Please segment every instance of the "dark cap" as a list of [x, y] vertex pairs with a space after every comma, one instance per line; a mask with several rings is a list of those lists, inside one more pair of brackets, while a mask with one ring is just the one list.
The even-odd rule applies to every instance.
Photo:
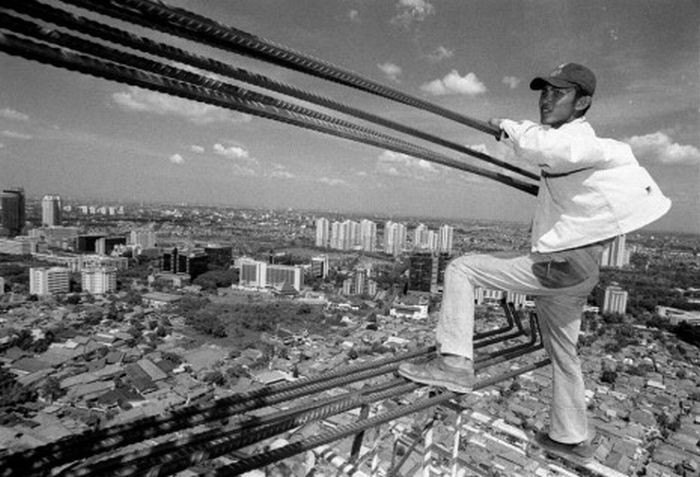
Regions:
[[552, 71], [548, 77], [537, 77], [532, 80], [530, 84], [530, 89], [535, 90], [541, 90], [547, 84], [557, 87], [577, 87], [584, 93], [588, 95], [593, 95], [596, 85], [596, 78], [592, 71], [586, 67], [575, 63], [567, 63], [559, 66]]

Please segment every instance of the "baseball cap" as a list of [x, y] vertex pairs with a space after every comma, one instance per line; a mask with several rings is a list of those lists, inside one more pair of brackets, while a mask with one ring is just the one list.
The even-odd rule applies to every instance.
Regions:
[[543, 77], [536, 77], [530, 82], [530, 90], [541, 90], [547, 84], [557, 87], [569, 87], [576, 86], [583, 92], [588, 95], [593, 95], [596, 85], [596, 78], [592, 71], [586, 67], [582, 65], [574, 63], [566, 63], [559, 66], [552, 71], [549, 76]]

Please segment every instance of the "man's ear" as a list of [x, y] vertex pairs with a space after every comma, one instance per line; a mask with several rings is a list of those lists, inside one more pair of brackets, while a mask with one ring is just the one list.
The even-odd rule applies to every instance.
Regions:
[[590, 107], [592, 101], [592, 97], [590, 96], [580, 96], [576, 101], [575, 105], [575, 109], [576, 111], [580, 111], [584, 110], [589, 107]]

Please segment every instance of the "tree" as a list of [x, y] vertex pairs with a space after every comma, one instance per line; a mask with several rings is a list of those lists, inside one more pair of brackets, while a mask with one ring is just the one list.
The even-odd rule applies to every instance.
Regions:
[[58, 379], [52, 376], [49, 376], [40, 389], [40, 393], [46, 400], [52, 401], [66, 394], [66, 390], [65, 390], [60, 387], [60, 383]]
[[617, 373], [615, 371], [609, 370], [604, 370], [602, 373], [600, 378], [601, 382], [612, 384], [616, 381], [617, 377]]

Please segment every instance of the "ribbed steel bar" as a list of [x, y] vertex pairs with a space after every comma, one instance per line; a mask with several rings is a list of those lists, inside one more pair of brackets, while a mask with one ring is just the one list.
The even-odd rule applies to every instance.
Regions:
[[156, 28], [162, 31], [237, 53], [245, 55], [348, 86], [442, 116], [496, 137], [500, 136], [500, 131], [487, 123], [455, 112], [369, 80], [358, 74], [293, 50], [186, 10], [172, 7], [163, 3], [143, 0], [113, 0], [109, 2], [96, 2], [89, 0], [61, 0], [66, 3], [150, 28]]
[[242, 97], [251, 102], [257, 102], [315, 120], [324, 122], [363, 134], [372, 135], [378, 139], [390, 142], [395, 141], [404, 147], [414, 147], [414, 145], [375, 131], [329, 115], [294, 104], [251, 91], [182, 69], [177, 68], [111, 48], [68, 34], [55, 30], [46, 29], [37, 24], [0, 12], [0, 24], [5, 28], [39, 40], [123, 65], [217, 91], [222, 96]]
[[[353, 435], [359, 432], [425, 409], [445, 403], [452, 399], [459, 398], [460, 395], [452, 392], [444, 392], [433, 397], [417, 401], [413, 403], [373, 417], [364, 421], [359, 421], [339, 428], [330, 432], [292, 443], [286, 446], [264, 453], [251, 456], [229, 465], [218, 468], [213, 471], [201, 472], [200, 476], [215, 477], [221, 477], [240, 474], [254, 469], [259, 468], [312, 449], [318, 446], [336, 441]], [[513, 370], [498, 376], [481, 381], [475, 384], [474, 389], [478, 390], [550, 364], [550, 359], [545, 359], [519, 369]]]
[[386, 136], [379, 137], [352, 130], [288, 110], [282, 110], [269, 104], [264, 104], [259, 101], [252, 101], [247, 95], [239, 97], [178, 80], [75, 53], [64, 48], [42, 45], [10, 35], [4, 35], [1, 46], [3, 51], [60, 67], [177, 96], [251, 114], [347, 139], [391, 150], [486, 177], [531, 194], [537, 194], [537, 186], [504, 174], [480, 168], [417, 146], [406, 146], [407, 142], [398, 140], [387, 141]]
[[[136, 465], [128, 465], [119, 469], [118, 473], [110, 475], [125, 476], [139, 476], [144, 475], [150, 477], [169, 475], [220, 455], [237, 450], [268, 438], [273, 437], [291, 429], [360, 407], [365, 404], [395, 397], [411, 392], [418, 388], [418, 383], [404, 383], [387, 390], [367, 395], [358, 396], [333, 403], [270, 425], [258, 427], [255, 431], [236, 435], [231, 437], [223, 436], [215, 440], [182, 447], [173, 453], [168, 454], [157, 459], [158, 463], [148, 463], [144, 459]], [[94, 474], [78, 474], [82, 476], [105, 475], [100, 473]], [[65, 477], [74, 476], [67, 473]]]
[[395, 379], [366, 387], [362, 389], [328, 397], [262, 416], [247, 416], [234, 425], [223, 428], [210, 429], [181, 438], [177, 438], [148, 448], [82, 465], [60, 474], [67, 477], [106, 475], [134, 475], [135, 469], [146, 469], [153, 466], [152, 462], [168, 454], [186, 455], [190, 450], [197, 451], [203, 444], [223, 439], [229, 440], [242, 437], [245, 432], [248, 445], [268, 437], [269, 429], [290, 429], [297, 426], [298, 421], [303, 414], [318, 413], [320, 409], [333, 408], [341, 412], [345, 410], [337, 405], [342, 401], [353, 401], [368, 395], [372, 395], [389, 390], [396, 392], [395, 387], [406, 384], [404, 379]]
[[67, 12], [33, 0], [5, 0], [2, 6], [13, 10], [75, 31], [147, 53], [163, 57], [287, 95], [353, 116], [463, 153], [535, 180], [539, 180], [539, 175], [455, 142], [446, 140], [418, 129], [401, 124], [346, 105], [333, 100], [271, 79], [263, 75], [250, 72], [213, 59], [190, 53], [178, 48], [174, 47]]

